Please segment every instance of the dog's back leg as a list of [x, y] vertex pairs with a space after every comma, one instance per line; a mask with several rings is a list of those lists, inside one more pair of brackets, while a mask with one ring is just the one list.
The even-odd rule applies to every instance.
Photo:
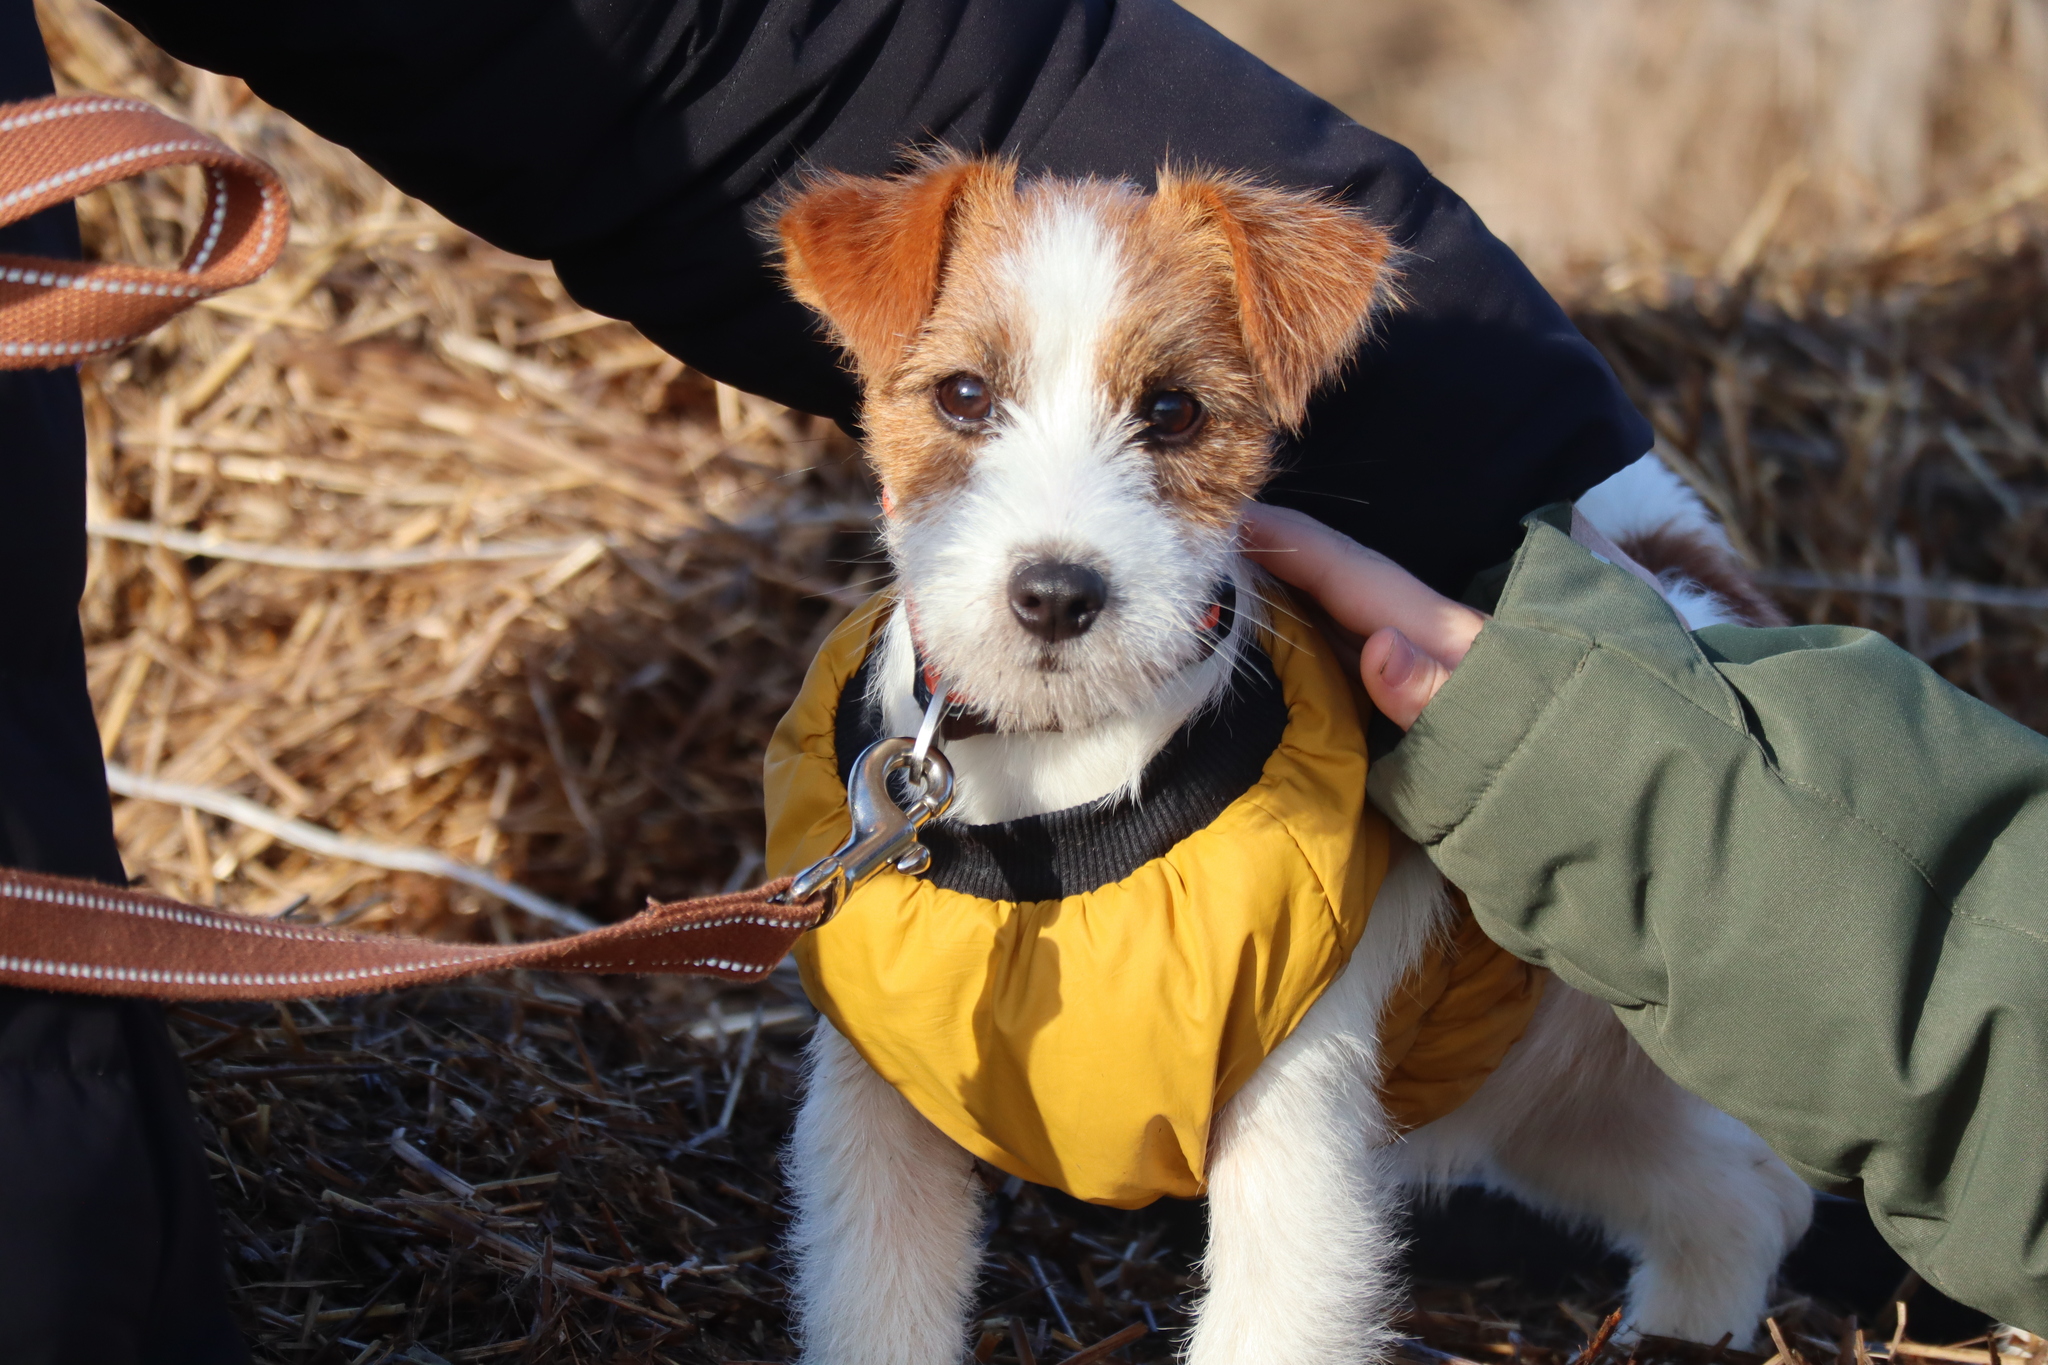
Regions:
[[807, 1051], [807, 1086], [785, 1159], [796, 1211], [788, 1242], [797, 1263], [793, 1291], [804, 1365], [957, 1365], [964, 1349], [965, 1317], [979, 1278], [983, 1198], [968, 1155], [920, 1115], [822, 1018]]
[[1592, 1225], [1637, 1262], [1627, 1294], [1626, 1330], [1711, 1342], [1730, 1332], [1738, 1349], [1751, 1345], [1777, 1265], [1811, 1220], [1812, 1192], [1748, 1128], [1677, 1086], [1650, 1062], [1604, 1004], [1553, 981], [1529, 1034], [1467, 1106], [1409, 1136], [1404, 1157], [1429, 1179], [1474, 1179], [1573, 1224]]

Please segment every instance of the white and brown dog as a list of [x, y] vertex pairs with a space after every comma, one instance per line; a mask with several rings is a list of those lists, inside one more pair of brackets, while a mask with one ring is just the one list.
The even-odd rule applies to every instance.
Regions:
[[[1392, 280], [1389, 238], [1339, 202], [1223, 176], [1162, 172], [1152, 194], [1125, 183], [1020, 178], [1011, 165], [938, 158], [899, 178], [820, 178], [787, 206], [779, 225], [791, 287], [826, 320], [863, 379], [868, 452], [881, 483], [900, 604], [882, 636], [874, 685], [888, 735], [915, 732], [921, 659], [988, 722], [946, 750], [959, 776], [954, 818], [977, 825], [1120, 798], [1180, 726], [1229, 687], [1259, 589], [1237, 549], [1239, 516], [1267, 478], [1273, 445], [1362, 339]], [[1189, 1358], [1198, 1365], [1367, 1361], [1383, 1356], [1397, 1296], [1394, 1221], [1402, 1191], [1477, 1182], [1603, 1235], [1637, 1262], [1626, 1300], [1630, 1330], [1749, 1344], [1779, 1260], [1808, 1224], [1810, 1192], [1748, 1129], [1679, 1088], [1646, 1061], [1604, 1004], [1553, 982], [1526, 1034], [1469, 1103], [1396, 1141], [1376, 1093], [1381, 1007], [1444, 915], [1445, 889], [1429, 863], [1412, 853], [1385, 879], [1350, 964], [1217, 1118], [1208, 1162], [1211, 1232]], [[812, 1365], [955, 1365], [981, 1262], [982, 1211], [970, 1161], [821, 1021], [790, 1154], [800, 1336]], [[1753, 619], [1760, 608], [1696, 498], [1648, 457], [1585, 500], [1584, 512], [1655, 569], [1674, 568], [1670, 596], [1691, 621]], [[1234, 583], [1238, 620], [1221, 647], [1204, 638], [1198, 607]]]

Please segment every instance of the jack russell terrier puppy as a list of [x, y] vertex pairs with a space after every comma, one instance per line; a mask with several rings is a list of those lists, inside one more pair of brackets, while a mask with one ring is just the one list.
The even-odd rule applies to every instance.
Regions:
[[[878, 735], [914, 735], [937, 687], [958, 798], [927, 841], [1061, 825], [1074, 814], [1154, 811], [1151, 779], [1236, 692], [1270, 684], [1283, 620], [1238, 549], [1239, 516], [1267, 478], [1276, 437], [1301, 423], [1312, 391], [1339, 371], [1392, 293], [1397, 253], [1385, 232], [1337, 200], [1229, 176], [1161, 170], [1154, 192], [1115, 181], [1026, 178], [1004, 162], [937, 156], [894, 178], [818, 177], [787, 204], [778, 225], [788, 283], [825, 321], [864, 382], [867, 452], [880, 482], [896, 586], [861, 628], [858, 677], [829, 681]], [[1638, 1050], [1604, 1004], [1554, 981], [1519, 996], [1527, 1007], [1455, 1108], [1413, 1126], [1389, 1107], [1384, 1046], [1397, 996], [1457, 914], [1452, 894], [1418, 851], [1393, 843], [1326, 978], [1218, 1095], [1174, 1192], [1208, 1194], [1211, 1230], [1188, 1357], [1196, 1365], [1304, 1365], [1384, 1359], [1398, 1297], [1396, 1216], [1406, 1194], [1476, 1182], [1603, 1235], [1634, 1260], [1623, 1330], [1749, 1345], [1780, 1259], [1808, 1226], [1811, 1193], [1749, 1130], [1667, 1080]], [[811, 1365], [957, 1365], [977, 1284], [984, 1216], [972, 1161], [1038, 1140], [980, 1142], [964, 1109], [905, 1079], [917, 1067], [823, 1009], [789, 1157], [799, 1333]], [[1695, 497], [1648, 456], [1581, 502], [1583, 513], [1652, 570], [1690, 625], [1770, 616]], [[1107, 868], [1080, 889], [1129, 873], [1112, 851], [1052, 841], [1042, 851], [1067, 880], [998, 868], [1039, 892], [992, 894], [1002, 924], [1027, 901], [1054, 908], [1091, 857]], [[1047, 1047], [1060, 1013], [1088, 1009], [1068, 942], [1068, 995], [1035, 1023]], [[1284, 672], [1320, 647], [1297, 636]], [[1250, 723], [1209, 728], [1225, 749]], [[839, 923], [870, 913], [856, 892]]]

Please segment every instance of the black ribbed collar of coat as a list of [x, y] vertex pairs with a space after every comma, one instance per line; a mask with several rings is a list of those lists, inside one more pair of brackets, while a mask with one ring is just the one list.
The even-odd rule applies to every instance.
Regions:
[[[1211, 822], [1256, 782], [1286, 728], [1287, 708], [1277, 675], [1263, 649], [1247, 646], [1226, 695], [1183, 725], [1147, 766], [1136, 798], [1086, 804], [1036, 816], [978, 826], [942, 821], [927, 826], [921, 837], [933, 856], [925, 877], [941, 888], [987, 900], [1035, 902], [1084, 893], [1118, 882]], [[873, 651], [843, 688], [834, 726], [840, 780], [846, 780], [858, 755], [883, 734], [880, 713], [869, 696]]]

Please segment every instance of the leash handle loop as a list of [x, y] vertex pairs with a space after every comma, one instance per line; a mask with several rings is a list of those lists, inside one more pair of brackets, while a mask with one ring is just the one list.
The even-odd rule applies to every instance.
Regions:
[[0, 369], [57, 368], [128, 345], [204, 298], [250, 282], [269, 270], [284, 245], [290, 212], [286, 191], [272, 169], [137, 99], [75, 94], [0, 105], [0, 225], [8, 224], [106, 185], [169, 166], [201, 166], [206, 176], [205, 210], [177, 269], [0, 254]]
[[[675, 973], [753, 982], [765, 976], [835, 904], [811, 892], [791, 894], [787, 878], [746, 892], [649, 907], [629, 920], [565, 938], [515, 945], [448, 943], [251, 919], [128, 888], [0, 868], [0, 985], [165, 1000], [281, 999], [357, 994], [513, 968], [613, 973]], [[248, 283], [270, 269], [285, 243], [289, 206], [281, 181], [269, 167], [135, 99], [87, 95], [52, 97], [0, 106], [0, 225], [12, 223], [103, 186], [167, 166], [204, 167], [207, 194], [202, 218], [177, 270], [0, 254], [0, 369], [56, 368], [127, 345], [206, 297]]]

